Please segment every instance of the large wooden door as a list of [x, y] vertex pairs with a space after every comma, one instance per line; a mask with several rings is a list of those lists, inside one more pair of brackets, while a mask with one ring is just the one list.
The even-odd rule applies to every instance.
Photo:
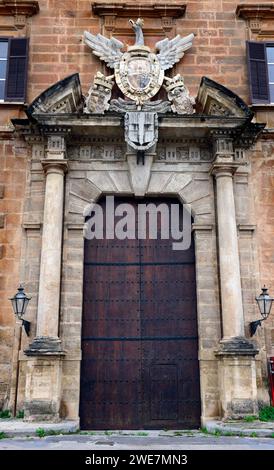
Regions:
[[[124, 429], [197, 428], [200, 424], [200, 402], [196, 300], [195, 263], [193, 242], [188, 251], [173, 251], [172, 246], [172, 239], [163, 240], [159, 239], [155, 240], [85, 240], [84, 293], [82, 343], [82, 355], [80, 413], [82, 429]], [[136, 207], [138, 203], [175, 203], [174, 199], [152, 200], [117, 199], [115, 203], [128, 202]], [[104, 210], [104, 200], [101, 204]]]

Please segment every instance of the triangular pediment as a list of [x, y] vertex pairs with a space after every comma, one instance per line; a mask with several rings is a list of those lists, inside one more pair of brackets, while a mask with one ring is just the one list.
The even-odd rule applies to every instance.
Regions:
[[230, 90], [222, 85], [206, 77], [203, 77], [200, 86], [197, 98], [197, 109], [200, 114], [204, 114], [208, 116], [214, 116], [233, 117], [251, 119], [253, 114], [244, 101], [240, 97]]
[[83, 106], [81, 87], [80, 81], [78, 72], [75, 74], [71, 75], [56, 83], [47, 89], [38, 96], [27, 109], [26, 112], [29, 117], [38, 114], [65, 114], [78, 112]]

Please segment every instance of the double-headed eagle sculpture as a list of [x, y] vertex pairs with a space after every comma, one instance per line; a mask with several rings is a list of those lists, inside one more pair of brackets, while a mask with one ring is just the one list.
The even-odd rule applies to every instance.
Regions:
[[[84, 41], [92, 50], [93, 54], [106, 63], [108, 67], [114, 69], [114, 74], [116, 82], [123, 94], [135, 102], [139, 106], [154, 96], [159, 90], [163, 83], [165, 71], [173, 67], [184, 55], [185, 51], [191, 48], [194, 34], [190, 34], [185, 37], [178, 35], [172, 39], [165, 38], [155, 44], [156, 53], [152, 52], [151, 49], [144, 44], [144, 37], [142, 28], [144, 23], [139, 17], [136, 21], [128, 20], [135, 32], [136, 37], [135, 44], [127, 47], [127, 51], [122, 52], [125, 47], [124, 43], [113, 37], [109, 39], [100, 34], [94, 35], [86, 31], [84, 34]], [[179, 84], [177, 75], [177, 88]], [[180, 83], [182, 85], [182, 76]]]
[[[91, 48], [93, 53], [106, 63], [108, 67], [113, 68], [117, 67], [125, 54], [121, 50], [126, 46], [122, 42], [113, 37], [109, 39], [100, 34], [94, 35], [86, 31], [84, 33], [85, 43]], [[174, 64], [179, 62], [184, 55], [185, 51], [191, 48], [194, 37], [194, 33], [192, 33], [182, 38], [179, 34], [174, 38], [170, 40], [166, 38], [156, 43], [154, 48], [159, 51], [155, 58], [159, 61], [162, 70], [166, 70], [173, 67]], [[144, 38], [142, 28], [144, 23], [142, 19], [138, 18], [136, 22], [129, 20], [130, 23], [135, 32], [136, 38], [135, 44], [133, 47], [139, 46], [144, 47]]]
[[[158, 113], [169, 112], [180, 114], [192, 114], [194, 102], [184, 84], [183, 79], [179, 74], [172, 78], [165, 77], [165, 71], [171, 68], [183, 57], [185, 52], [192, 46], [193, 34], [183, 37], [179, 35], [170, 40], [166, 38], [156, 43], [155, 47], [157, 54], [144, 44], [143, 25], [143, 20], [138, 18], [136, 22], [128, 20], [135, 32], [136, 37], [134, 45], [125, 47], [122, 42], [113, 37], [107, 38], [100, 34], [94, 35], [88, 32], [83, 33], [85, 42], [92, 50], [93, 54], [106, 63], [109, 68], [114, 69], [114, 74], [106, 77], [98, 71], [85, 102], [85, 112], [101, 114], [108, 109], [124, 114], [125, 139], [128, 144], [140, 154], [150, 148], [158, 141]], [[114, 79], [126, 99], [118, 99], [110, 101]], [[163, 84], [167, 92], [168, 101], [150, 101], [160, 89]]]

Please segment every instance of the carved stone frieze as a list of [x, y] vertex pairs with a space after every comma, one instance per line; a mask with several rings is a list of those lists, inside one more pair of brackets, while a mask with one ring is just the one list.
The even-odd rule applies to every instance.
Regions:
[[82, 145], [69, 146], [67, 152], [68, 159], [75, 160], [75, 159], [86, 160], [125, 160], [125, 145], [116, 143], [110, 144], [106, 144], [98, 142], [92, 145], [88, 144]]
[[209, 148], [200, 147], [182, 142], [177, 142], [179, 143], [167, 144], [165, 145], [161, 144], [157, 146], [156, 156], [156, 160], [160, 161], [175, 162], [208, 162], [212, 161], [212, 154]]
[[238, 161], [244, 161], [246, 158], [245, 152], [243, 148], [235, 148], [234, 155], [235, 160]]
[[65, 137], [61, 135], [49, 135], [48, 138], [47, 142], [46, 155], [47, 158], [54, 158], [58, 159], [60, 158], [64, 158], [63, 156], [66, 151], [66, 144]]
[[36, 160], [40, 160], [45, 158], [45, 146], [42, 144], [33, 144], [32, 147], [32, 159]]

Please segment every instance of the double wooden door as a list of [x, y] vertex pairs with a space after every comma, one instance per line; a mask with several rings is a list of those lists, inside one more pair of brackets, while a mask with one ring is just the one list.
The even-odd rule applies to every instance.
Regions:
[[[80, 414], [82, 429], [138, 429], [197, 428], [200, 424], [200, 402], [196, 298], [194, 244], [186, 251], [173, 251], [172, 246], [172, 239], [161, 240], [159, 235], [158, 239], [135, 240], [85, 240], [84, 291], [82, 339], [82, 356]], [[128, 202], [136, 207], [138, 203], [170, 204], [177, 202], [172, 199], [152, 200], [117, 199], [115, 203]], [[105, 210], [105, 202], [101, 201], [101, 207]]]

